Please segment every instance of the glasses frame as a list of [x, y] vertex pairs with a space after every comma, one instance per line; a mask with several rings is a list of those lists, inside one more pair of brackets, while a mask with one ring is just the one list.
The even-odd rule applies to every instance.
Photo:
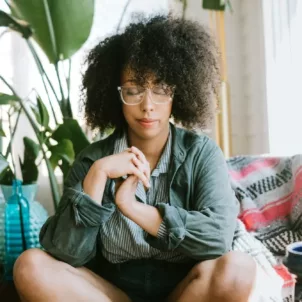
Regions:
[[[145, 96], [147, 90], [149, 90], [151, 93], [154, 86], [151, 88], [143, 88], [145, 89], [143, 93], [143, 95], [140, 102], [133, 104], [126, 103], [124, 99], [123, 100], [122, 89], [124, 87], [136, 87], [134, 86], [118, 86], [117, 89], [119, 92], [119, 93], [121, 100], [125, 105], [132, 106], [138, 105], [142, 103]], [[151, 96], [150, 98], [153, 104], [160, 105], [164, 105], [169, 103], [173, 101], [174, 94], [175, 92], [176, 86], [172, 86], [170, 87], [172, 90], [172, 94], [167, 102], [163, 103], [159, 103], [153, 100], [152, 95], [152, 93], [150, 94]]]

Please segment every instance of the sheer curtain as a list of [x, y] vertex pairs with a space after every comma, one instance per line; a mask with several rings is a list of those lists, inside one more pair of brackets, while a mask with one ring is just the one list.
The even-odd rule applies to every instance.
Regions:
[[301, 136], [302, 122], [302, 32], [302, 1], [296, 0], [265, 0], [263, 4], [265, 38], [266, 56], [266, 73], [268, 120], [270, 153], [278, 155], [292, 155], [298, 153], [302, 153], [302, 140]]

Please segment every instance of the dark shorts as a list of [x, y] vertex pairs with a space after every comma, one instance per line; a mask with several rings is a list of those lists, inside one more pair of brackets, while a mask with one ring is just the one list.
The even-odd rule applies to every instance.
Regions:
[[104, 278], [125, 292], [133, 302], [160, 302], [165, 300], [181, 280], [183, 280], [191, 269], [196, 264], [195, 260], [189, 263], [170, 263], [165, 261], [150, 259], [133, 260], [119, 264], [113, 264], [102, 258], [100, 265], [100, 269], [97, 273]]

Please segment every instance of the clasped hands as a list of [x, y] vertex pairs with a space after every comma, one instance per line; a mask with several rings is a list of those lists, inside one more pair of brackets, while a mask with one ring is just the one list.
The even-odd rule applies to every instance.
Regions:
[[[105, 174], [107, 178], [115, 179], [116, 188], [115, 203], [122, 213], [127, 211], [131, 211], [131, 207], [137, 202], [135, 196], [136, 188], [140, 179], [146, 188], [150, 188], [150, 166], [144, 154], [136, 147], [131, 147], [120, 153], [105, 157], [95, 162], [100, 172]], [[127, 175], [127, 180], [123, 180], [122, 177]]]

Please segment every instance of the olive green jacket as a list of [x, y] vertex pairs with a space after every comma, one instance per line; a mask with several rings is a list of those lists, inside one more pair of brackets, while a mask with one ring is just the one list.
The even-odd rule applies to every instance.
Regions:
[[[228, 172], [224, 157], [220, 149], [211, 139], [204, 135], [198, 135], [171, 125], [172, 133], [172, 148], [170, 164], [168, 175], [170, 185], [169, 194], [169, 203], [160, 203], [156, 206], [162, 216], [168, 232], [166, 240], [148, 235], [147, 242], [152, 246], [160, 250], [177, 250], [195, 260], [204, 260], [216, 258], [231, 250], [239, 207], [233, 191], [230, 186]], [[105, 202], [101, 205], [92, 200], [82, 189], [82, 182], [94, 161], [113, 153], [115, 138], [119, 135], [116, 131], [106, 139], [93, 143], [80, 153], [73, 165], [65, 182], [63, 195], [55, 215], [48, 218], [40, 231], [40, 243], [54, 257], [75, 266], [82, 266], [95, 257], [102, 247], [99, 232], [100, 225], [108, 220], [117, 208], [114, 202]], [[114, 200], [109, 184], [112, 180], [108, 179], [105, 188], [103, 199]]]

